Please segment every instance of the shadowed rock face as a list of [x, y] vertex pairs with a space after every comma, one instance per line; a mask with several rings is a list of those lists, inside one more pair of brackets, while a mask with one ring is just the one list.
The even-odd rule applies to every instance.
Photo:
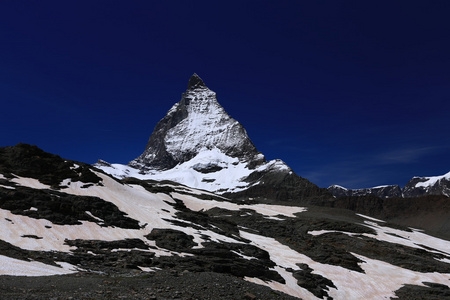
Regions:
[[332, 195], [325, 188], [320, 188], [306, 179], [299, 176], [292, 171], [290, 172], [270, 172], [266, 171], [264, 172], [251, 174], [256, 178], [252, 182], [259, 182], [259, 184], [254, 185], [242, 191], [233, 193], [225, 193], [224, 196], [242, 201], [251, 198], [258, 201], [267, 202], [276, 201], [291, 202], [299, 204], [308, 204], [323, 205], [332, 200]]
[[91, 184], [100, 183], [101, 179], [90, 170], [90, 165], [83, 163], [62, 159], [60, 156], [48, 153], [38, 148], [37, 146], [19, 143], [15, 146], [4, 147], [0, 148], [0, 172], [8, 177], [15, 175], [38, 179], [41, 183], [49, 185], [57, 188], [64, 179], [70, 179], [73, 181], [78, 181]]

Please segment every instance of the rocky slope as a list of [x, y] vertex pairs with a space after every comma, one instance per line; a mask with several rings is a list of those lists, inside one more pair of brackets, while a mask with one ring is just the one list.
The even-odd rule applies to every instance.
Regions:
[[[384, 299], [398, 295], [406, 299], [430, 298], [437, 295], [441, 300], [448, 296], [450, 276], [450, 242], [426, 234], [418, 230], [391, 224], [346, 210], [329, 207], [263, 204], [251, 199], [237, 202], [215, 194], [198, 190], [172, 182], [160, 182], [133, 178], [116, 179], [93, 167], [46, 153], [34, 146], [22, 145], [0, 149], [0, 274], [34, 276], [72, 274], [80, 276], [53, 284], [64, 286], [62, 295], [52, 286], [41, 285], [42, 296], [63, 297], [82, 282], [86, 285], [79, 298], [108, 298], [125, 295], [126, 291], [139, 298], [185, 298], [212, 299], [216, 297], [227, 299], [289, 299], [288, 295], [304, 299]], [[14, 289], [10, 282], [2, 290], [3, 295], [20, 298], [27, 292], [37, 293], [34, 281], [18, 279], [22, 284]], [[128, 282], [135, 288], [127, 290], [120, 282]], [[271, 289], [260, 289], [247, 283], [254, 283]], [[6, 278], [0, 278], [0, 282], [7, 282]], [[205, 287], [205, 277], [210, 280]]]
[[266, 161], [264, 155], [257, 151], [242, 125], [228, 115], [224, 109], [218, 102], [215, 93], [209, 89], [198, 75], [194, 74], [189, 80], [187, 90], [183, 93], [180, 101], [173, 106], [162, 120], [158, 122], [150, 137], [144, 152], [127, 166], [99, 161], [95, 166], [118, 178], [133, 177], [142, 179], [163, 180], [170, 180], [196, 188], [203, 189], [237, 199], [253, 198], [284, 201], [298, 201], [316, 203], [332, 198], [326, 189], [322, 189], [305, 179], [297, 175], [281, 160]]

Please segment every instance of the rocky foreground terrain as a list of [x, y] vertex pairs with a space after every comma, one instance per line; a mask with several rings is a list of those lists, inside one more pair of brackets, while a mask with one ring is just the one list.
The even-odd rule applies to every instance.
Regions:
[[[84, 274], [36, 277], [8, 276], [0, 276], [0, 289], [3, 299], [62, 300], [89, 299], [109, 299], [184, 300], [202, 299], [207, 300], [224, 299], [231, 300], [280, 299], [299, 299], [260, 285], [244, 281], [229, 275], [211, 272], [194, 273], [184, 272], [180, 274], [169, 270], [163, 270], [155, 273], [132, 273], [113, 276], [105, 276], [89, 274]], [[429, 283], [422, 287], [406, 285], [396, 292], [396, 299], [405, 300], [417, 300], [422, 299], [433, 300], [450, 299], [450, 289], [444, 285]]]
[[280, 202], [232, 201], [224, 197], [171, 182], [158, 182], [133, 178], [116, 179], [90, 166], [47, 153], [34, 146], [23, 144], [0, 149], [0, 220], [1, 230], [0, 253], [2, 274], [15, 276], [0, 276], [2, 299], [101, 299], [125, 297], [131, 299], [286, 299], [293, 297], [304, 299], [374, 299], [399, 297], [403, 299], [442, 299], [449, 297], [450, 265], [450, 242], [424, 233], [418, 230], [358, 214], [348, 209]]
[[163, 270], [152, 273], [140, 273], [142, 272], [119, 274], [112, 276], [106, 276], [89, 274], [63, 275], [57, 276], [35, 277], [0, 276], [0, 283], [2, 299], [30, 299], [43, 300], [56, 299], [60, 300], [77, 299], [144, 299], [148, 300], [155, 299], [206, 299], [245, 299], [249, 300], [256, 299], [299, 299], [269, 288], [242, 280], [229, 275], [211, 272], [191, 273], [186, 271], [181, 273], [169, 270]]

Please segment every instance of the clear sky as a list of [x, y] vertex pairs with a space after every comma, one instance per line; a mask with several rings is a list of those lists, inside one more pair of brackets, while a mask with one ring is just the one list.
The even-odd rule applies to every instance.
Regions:
[[411, 177], [441, 175], [450, 171], [450, 1], [217, 1], [11, 1], [0, 2], [0, 146], [14, 145], [19, 142], [30, 143], [66, 158], [91, 163], [100, 158], [113, 163], [126, 163], [141, 154], [154, 127], [186, 89], [188, 79], [195, 71], [216, 94], [219, 101], [231, 116], [242, 123], [258, 149], [269, 159], [281, 158], [298, 174], [323, 187], [336, 183], [353, 189], [386, 184], [404, 185]]

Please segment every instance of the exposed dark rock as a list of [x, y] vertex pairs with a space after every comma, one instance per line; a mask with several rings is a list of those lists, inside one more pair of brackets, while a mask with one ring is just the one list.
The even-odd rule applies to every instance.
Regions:
[[21, 237], [28, 238], [37, 239], [41, 239], [43, 238], [35, 235], [22, 235]]
[[110, 241], [96, 240], [85, 240], [78, 239], [74, 240], [65, 240], [65, 244], [77, 247], [81, 251], [85, 252], [87, 251], [91, 251], [94, 253], [103, 253], [106, 251], [110, 251], [114, 249], [149, 249], [149, 246], [145, 244], [143, 240], [139, 239], [127, 239]]
[[168, 195], [173, 192], [175, 192], [174, 188], [166, 185], [164, 184], [167, 183], [173, 185], [179, 185], [178, 183], [168, 182], [158, 182], [151, 180], [141, 180], [134, 178], [130, 177], [122, 179], [122, 182], [128, 184], [133, 184], [140, 185], [146, 189], [148, 191], [152, 193], [161, 193], [168, 194]]
[[[154, 259], [154, 266], [165, 268], [170, 268], [181, 271], [186, 270], [193, 272], [210, 271], [220, 273], [227, 273], [239, 277], [254, 277], [268, 281], [272, 280], [284, 283], [284, 279], [275, 271], [269, 269], [276, 265], [271, 261], [267, 252], [252, 245], [247, 244], [206, 242], [202, 244], [203, 248], [185, 249], [187, 253], [196, 254], [193, 256], [177, 257], [168, 257], [162, 256]], [[242, 258], [241, 255], [253, 257], [253, 259]]]
[[20, 176], [38, 179], [41, 183], [46, 184], [55, 188], [59, 188], [59, 184], [65, 179], [70, 179], [73, 181], [80, 181], [84, 183], [93, 183], [97, 184], [101, 183], [101, 178], [93, 173], [90, 166], [86, 164], [63, 159], [59, 156], [45, 152], [36, 146], [25, 144], [17, 144], [16, 146], [0, 147], [0, 173], [10, 177], [14, 174]]
[[302, 270], [287, 270], [292, 272], [295, 279], [297, 279], [297, 284], [302, 287], [309, 291], [317, 297], [321, 299], [327, 299], [332, 300], [333, 298], [329, 296], [328, 292], [329, 287], [336, 288], [332, 281], [320, 275], [312, 273], [313, 269], [312, 269], [306, 264], [297, 264]]
[[199, 88], [205, 88], [206, 86], [202, 79], [195, 73], [190, 77], [187, 89], [189, 90]]
[[145, 236], [147, 239], [155, 241], [157, 246], [163, 248], [174, 251], [183, 252], [189, 251], [193, 247], [198, 245], [193, 240], [193, 236], [187, 234], [181, 231], [176, 230], [172, 229], [158, 229], [156, 228], [151, 231], [151, 233]]
[[399, 290], [395, 291], [395, 295], [396, 295], [395, 299], [404, 300], [421, 300], [425, 299], [430, 300], [441, 300], [450, 299], [450, 288], [445, 285], [435, 283], [423, 282], [424, 286], [419, 286], [407, 284], [400, 288]]
[[[190, 226], [197, 229], [207, 229], [222, 235], [227, 236], [240, 241], [249, 242], [239, 236], [239, 230], [236, 223], [232, 221], [227, 218], [221, 218], [211, 214], [209, 210], [207, 213], [201, 211], [199, 212], [195, 212], [186, 208], [186, 207], [182, 201], [174, 198], [176, 204], [168, 203], [174, 206], [174, 208], [178, 210], [176, 216], [178, 219], [187, 221]], [[183, 223], [179, 221], [175, 221], [167, 220], [175, 225], [180, 225], [184, 227]]]
[[222, 167], [216, 164], [208, 163], [210, 164], [202, 165], [197, 165], [193, 166], [193, 169], [198, 172], [206, 174], [209, 173], [211, 173], [219, 171], [223, 169]]
[[268, 171], [266, 172], [254, 172], [246, 179], [250, 182], [260, 182], [242, 191], [234, 193], [224, 193], [223, 196], [238, 200], [252, 198], [258, 201], [271, 200], [287, 202], [294, 202], [297, 204], [319, 204], [329, 202], [333, 197], [326, 189], [320, 188], [306, 179], [299, 176], [291, 171]]
[[[80, 267], [91, 272], [119, 273], [125, 269], [140, 270], [140, 267], [151, 267], [153, 264], [153, 258], [155, 254], [147, 251], [150, 247], [139, 239], [128, 239], [111, 241], [93, 240], [65, 240], [65, 244], [76, 247], [71, 254], [59, 259]], [[142, 251], [135, 249], [142, 249]]]
[[[128, 217], [112, 203], [96, 197], [72, 195], [52, 190], [39, 190], [20, 186], [16, 186], [14, 189], [0, 188], [0, 208], [8, 210], [14, 214], [23, 215], [33, 218], [40, 219], [46, 219], [55, 224], [64, 225], [69, 225], [80, 224], [82, 220], [94, 222], [102, 226], [115, 226], [125, 228], [136, 229], [140, 228], [138, 221]], [[102, 222], [85, 212], [89, 212], [96, 217], [103, 220]]]

